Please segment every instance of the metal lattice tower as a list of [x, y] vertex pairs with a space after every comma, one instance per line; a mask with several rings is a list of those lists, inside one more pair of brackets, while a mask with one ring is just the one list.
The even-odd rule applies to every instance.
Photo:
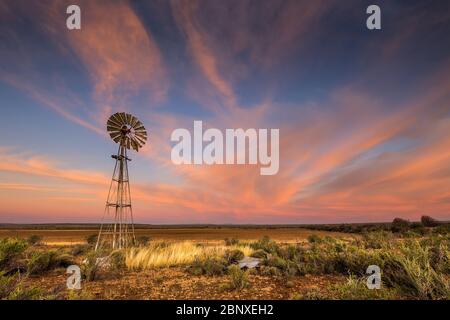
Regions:
[[113, 141], [119, 144], [117, 155], [111, 155], [115, 161], [115, 165], [113, 174], [106, 203], [104, 215], [96, 243], [95, 250], [102, 247], [108, 247], [114, 249], [119, 249], [126, 248], [132, 245], [135, 241], [132, 206], [131, 205], [131, 196], [128, 169], [128, 162], [132, 160], [127, 156], [127, 150], [132, 148], [137, 151], [145, 144], [147, 137], [147, 133], [142, 123], [135, 117], [130, 114], [121, 112], [113, 114], [108, 120], [107, 125], [107, 129]]

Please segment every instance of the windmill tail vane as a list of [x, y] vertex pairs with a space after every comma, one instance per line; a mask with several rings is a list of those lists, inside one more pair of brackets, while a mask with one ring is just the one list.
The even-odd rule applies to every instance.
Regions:
[[142, 123], [133, 115], [122, 112], [111, 115], [107, 122], [107, 129], [113, 141], [119, 144], [117, 154], [111, 156], [116, 160], [105, 207], [104, 215], [97, 239], [95, 250], [105, 247], [116, 249], [126, 248], [135, 244], [135, 237], [129, 177], [128, 166], [128, 162], [132, 160], [127, 156], [127, 150], [131, 149], [138, 151], [145, 143], [147, 139], [147, 133]]

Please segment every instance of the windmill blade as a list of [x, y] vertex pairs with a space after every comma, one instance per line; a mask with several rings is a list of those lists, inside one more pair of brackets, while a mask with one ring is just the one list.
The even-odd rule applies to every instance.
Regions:
[[135, 136], [136, 139], [139, 143], [141, 147], [144, 145], [145, 145], [145, 140], [142, 139], [137, 136]]
[[126, 123], [126, 114], [123, 112], [119, 113], [118, 112], [119, 119], [120, 117], [121, 123], [120, 121], [121, 125], [127, 124]]
[[145, 129], [141, 129], [143, 130], [139, 130], [135, 131], [135, 135], [138, 135], [146, 138], [147, 137], [147, 133]]
[[111, 138], [115, 141], [116, 138], [120, 138], [121, 137], [121, 133], [119, 132], [111, 132], [110, 135]]
[[122, 126], [114, 125], [116, 124], [112, 125], [108, 124], [107, 126], [107, 130], [108, 132], [115, 131], [120, 131], [121, 127]]
[[138, 140], [142, 143], [140, 144], [145, 144], [147, 139], [145, 136], [137, 135], [134, 136], [138, 139], [140, 139]]
[[115, 118], [116, 114], [115, 114], [109, 118], [107, 122], [107, 125], [116, 126], [120, 127], [121, 125], [119, 120]]
[[135, 131], [135, 135], [137, 135], [147, 138], [147, 134], [146, 130], [141, 130], [139, 131]]
[[132, 139], [132, 141], [136, 144], [137, 148], [141, 148], [142, 146], [141, 142], [138, 140], [136, 136], [135, 135]]
[[135, 130], [145, 129], [145, 128], [142, 123], [138, 120], [137, 121], [133, 127]]
[[131, 140], [131, 144], [133, 149], [138, 152], [139, 146], [139, 145], [135, 140], [134, 138], [129, 139]]
[[127, 113], [126, 115], [125, 113], [126, 119], [126, 124], [131, 125], [131, 121], [133, 116], [132, 115]]
[[131, 122], [130, 124], [132, 128], [135, 128], [136, 124], [140, 121], [134, 116], [132, 116]]
[[111, 118], [118, 126], [122, 126], [122, 120], [119, 114], [120, 113], [115, 113], [115, 114], [111, 116]]

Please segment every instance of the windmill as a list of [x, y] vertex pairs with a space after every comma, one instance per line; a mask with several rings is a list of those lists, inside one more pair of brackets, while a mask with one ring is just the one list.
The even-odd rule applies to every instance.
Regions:
[[134, 243], [135, 239], [129, 180], [128, 167], [128, 162], [132, 160], [127, 156], [127, 150], [133, 149], [137, 151], [145, 144], [147, 137], [147, 133], [145, 128], [141, 122], [133, 115], [122, 112], [111, 115], [107, 122], [107, 130], [113, 141], [119, 144], [117, 155], [111, 155], [115, 161], [115, 165], [106, 203], [104, 215], [97, 239], [95, 250], [101, 247], [108, 246], [114, 249], [126, 248]]

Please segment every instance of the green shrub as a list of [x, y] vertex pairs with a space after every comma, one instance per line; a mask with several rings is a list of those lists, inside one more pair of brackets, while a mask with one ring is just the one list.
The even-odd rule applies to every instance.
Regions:
[[34, 252], [31, 257], [28, 261], [27, 266], [27, 270], [29, 275], [37, 275], [54, 269], [60, 267], [67, 267], [73, 264], [73, 260], [72, 256], [65, 254], [61, 254], [55, 250], [50, 250], [48, 251]]
[[217, 257], [207, 257], [203, 259], [197, 258], [193, 263], [193, 264], [186, 269], [188, 273], [195, 275], [207, 275], [212, 276], [225, 274], [227, 267], [227, 262], [225, 259]]
[[279, 248], [278, 244], [267, 236], [264, 236], [259, 240], [250, 244], [250, 247], [255, 250], [263, 250], [268, 253], [271, 254], [275, 254], [278, 252]]
[[9, 300], [36, 300], [43, 299], [43, 296], [42, 291], [40, 288], [33, 286], [29, 286], [27, 287], [21, 284], [20, 284], [15, 287], [15, 288], [9, 295], [7, 298]]
[[120, 250], [116, 250], [111, 253], [108, 258], [109, 266], [109, 268], [113, 271], [118, 271], [126, 269], [125, 257], [125, 253], [124, 252]]
[[98, 251], [92, 251], [87, 254], [86, 258], [81, 265], [80, 269], [81, 269], [82, 276], [87, 280], [85, 281], [94, 281], [98, 279], [101, 270], [100, 259], [104, 257], [104, 253], [102, 253]]
[[268, 266], [261, 266], [259, 270], [260, 274], [266, 276], [281, 276], [281, 272], [276, 267]]
[[37, 235], [32, 235], [27, 238], [27, 240], [28, 244], [33, 245], [37, 245], [41, 244], [43, 238], [41, 237], [43, 236]]
[[447, 243], [442, 242], [430, 248], [430, 262], [432, 267], [438, 272], [440, 272], [447, 275], [450, 275], [450, 251], [449, 244]]
[[232, 246], [237, 245], [239, 244], [239, 240], [235, 238], [225, 238], [224, 241], [226, 246]]
[[89, 291], [83, 290], [69, 290], [68, 294], [67, 295], [67, 300], [93, 300], [93, 296]]
[[10, 293], [14, 290], [16, 283], [16, 277], [14, 276], [6, 276], [4, 272], [0, 272], [0, 300], [8, 297]]
[[433, 231], [436, 234], [445, 235], [449, 235], [450, 233], [450, 223], [446, 223], [448, 224], [443, 224], [436, 227]]
[[228, 264], [234, 264], [243, 259], [244, 257], [244, 253], [241, 251], [237, 249], [233, 250], [227, 250], [224, 255], [224, 259], [226, 260]]
[[335, 285], [332, 290], [331, 296], [335, 299], [344, 300], [391, 300], [396, 298], [397, 294], [395, 289], [390, 289], [383, 286], [379, 289], [369, 289], [366, 284], [367, 278], [357, 278], [350, 276], [344, 284]]
[[36, 287], [25, 286], [19, 279], [18, 275], [6, 276], [4, 273], [0, 272], [0, 300], [34, 300], [43, 298], [42, 294], [40, 289]]
[[230, 283], [230, 288], [236, 290], [241, 290], [249, 286], [250, 284], [248, 279], [249, 275], [249, 271], [247, 269], [246, 271], [242, 270], [239, 266], [235, 265], [232, 265], [228, 267], [228, 271]]
[[13, 238], [5, 238], [0, 240], [0, 271], [10, 267], [10, 265], [15, 260], [20, 257], [23, 252], [27, 249], [28, 245], [24, 240]]
[[384, 264], [382, 268], [384, 281], [390, 286], [396, 288], [400, 292], [407, 296], [422, 299], [449, 299], [450, 295], [450, 284], [449, 279], [442, 274], [436, 271], [432, 266], [432, 256], [430, 251], [430, 247], [422, 245], [416, 240], [401, 243], [396, 251], [391, 251], [383, 253], [384, 257]]
[[394, 239], [394, 237], [392, 233], [387, 231], [381, 230], [382, 231], [377, 231], [373, 232], [363, 233], [362, 237], [363, 239], [363, 244], [365, 248], [370, 249], [380, 249], [385, 248], [391, 244], [391, 243]]
[[261, 249], [257, 249], [259, 250], [255, 250], [251, 255], [251, 257], [262, 259], [266, 259], [268, 257], [268, 253], [265, 251]]
[[307, 239], [309, 243], [320, 243], [322, 239], [321, 237], [315, 234], [312, 234], [308, 236]]

